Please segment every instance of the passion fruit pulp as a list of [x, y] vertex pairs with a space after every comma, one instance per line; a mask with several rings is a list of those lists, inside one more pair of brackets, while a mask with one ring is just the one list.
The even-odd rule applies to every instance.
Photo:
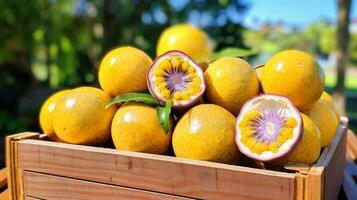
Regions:
[[178, 51], [169, 51], [164, 54], [156, 58], [156, 59], [148, 71], [147, 76], [148, 87], [151, 94], [162, 103], [166, 103], [168, 101], [172, 101], [172, 108], [184, 108], [192, 105], [200, 99], [205, 90], [205, 86], [203, 72], [199, 65], [188, 56], [182, 52]]
[[240, 151], [246, 156], [258, 161], [267, 162], [274, 161], [286, 157], [289, 153], [293, 151], [300, 142], [302, 137], [303, 123], [300, 113], [287, 98], [277, 95], [265, 94], [253, 98], [249, 100], [244, 104], [240, 113], [236, 121], [236, 143]]

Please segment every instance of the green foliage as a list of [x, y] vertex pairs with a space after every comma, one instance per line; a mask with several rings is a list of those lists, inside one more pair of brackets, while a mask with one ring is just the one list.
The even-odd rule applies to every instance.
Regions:
[[162, 106], [157, 106], [156, 109], [159, 120], [162, 127], [164, 128], [165, 132], [165, 133], [169, 133], [170, 129], [170, 116], [172, 108], [172, 101], [167, 101], [164, 107]]
[[293, 28], [284, 24], [274, 24], [276, 25], [267, 24], [258, 30], [248, 30], [244, 31], [243, 35], [244, 40], [248, 46], [250, 46], [259, 51], [265, 53], [272, 54], [283, 49], [299, 49], [314, 54], [324, 54], [326, 55], [334, 51], [336, 47], [335, 32], [335, 27], [330, 23], [324, 20], [320, 21], [312, 24], [302, 28]]
[[357, 65], [357, 33], [355, 33], [351, 35], [350, 49], [349, 50], [350, 54], [349, 56], [350, 62], [354, 64], [355, 65]]
[[11, 115], [11, 114], [4, 110], [0, 110], [0, 127], [1, 133], [0, 131], [0, 136], [4, 136], [4, 135], [12, 133], [17, 133], [21, 132], [26, 131], [27, 126], [26, 125], [26, 121], [22, 118], [16, 118]]
[[[28, 2], [21, 0], [0, 1], [0, 47], [0, 76], [5, 78], [0, 79], [0, 111], [8, 114], [2, 117], [4, 126], [0, 126], [1, 130], [16, 131], [15, 127], [28, 129], [34, 127], [38, 129], [37, 120], [37, 112], [23, 114], [19, 107], [25, 95], [29, 93], [40, 95], [40, 99], [44, 99], [51, 91], [65, 87], [69, 88], [81, 85], [96, 84], [97, 70], [101, 59], [106, 52], [117, 46], [130, 45], [136, 46], [149, 54], [153, 59], [156, 55], [156, 44], [161, 32], [167, 27], [173, 24], [189, 22], [204, 29], [214, 41], [217, 50], [224, 49], [227, 45], [245, 49], [247, 48], [242, 42], [242, 37], [241, 33], [244, 29], [240, 23], [246, 7], [241, 0], [204, 1], [200, 0], [184, 1], [169, 0], [165, 1], [129, 0], [71, 0], [32, 0]], [[42, 104], [34, 99], [25, 104], [37, 105]]]
[[151, 94], [145, 93], [128, 93], [126, 94], [120, 95], [115, 97], [111, 99], [105, 107], [106, 109], [115, 104], [121, 103], [129, 101], [133, 101], [140, 102], [150, 105], [154, 106], [158, 106], [161, 105], [159, 101], [152, 96]]
[[218, 51], [212, 54], [210, 61], [216, 60], [220, 58], [228, 56], [237, 57], [246, 57], [256, 55], [258, 52], [248, 49], [236, 48], [232, 47], [229, 47], [225, 48], [220, 51]]
[[336, 39], [335, 32], [335, 27], [330, 23], [324, 20], [312, 24], [303, 29], [303, 33], [305, 37], [306, 37], [308, 41], [313, 42], [313, 45], [314, 53], [317, 53], [328, 54], [334, 51], [336, 47], [336, 42], [335, 37]]

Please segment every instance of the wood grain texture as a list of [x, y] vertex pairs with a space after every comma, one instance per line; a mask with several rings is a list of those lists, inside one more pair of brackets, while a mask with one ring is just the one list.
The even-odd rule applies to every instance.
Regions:
[[7, 170], [8, 169], [4, 168], [0, 170], [0, 188], [2, 188], [7, 185]]
[[18, 142], [18, 156], [20, 168], [26, 170], [78, 179], [147, 190], [155, 191], [163, 193], [205, 199], [294, 199], [294, 187], [295, 175], [293, 174], [228, 165], [215, 163], [140, 153], [120, 151], [109, 149], [82, 146], [36, 140], [24, 140]]
[[346, 144], [347, 124], [346, 120], [345, 123], [340, 126], [334, 139], [329, 146], [325, 148], [321, 156], [321, 158], [312, 168], [320, 167], [324, 167], [324, 174], [322, 182], [322, 191], [323, 189], [322, 199], [329, 199], [333, 200], [338, 198], [339, 189], [343, 179], [344, 173], [346, 154]]
[[[347, 122], [344, 118], [338, 132], [331, 145], [324, 149], [318, 162], [311, 167], [300, 165], [290, 166], [291, 170], [299, 171], [295, 173], [285, 173], [200, 161], [148, 154], [120, 151], [109, 149], [42, 141], [45, 137], [31, 136], [37, 140], [12, 139], [10, 174], [14, 174], [17, 187], [23, 186], [20, 179], [31, 180], [21, 176], [23, 170], [33, 171], [24, 173], [41, 173], [50, 174], [45, 176], [57, 177], [65, 180], [68, 184], [83, 183], [97, 184], [104, 186], [126, 188], [130, 187], [134, 190], [147, 191], [145, 190], [155, 191], [169, 195], [177, 195], [201, 199], [321, 199], [330, 195], [334, 197], [338, 191], [338, 183], [342, 177], [340, 169], [344, 162], [338, 159], [344, 158], [346, 143], [346, 136], [345, 132]], [[18, 187], [15, 191], [22, 195]], [[35, 198], [30, 195], [24, 199]]]
[[[316, 200], [323, 199], [323, 194], [324, 186], [323, 188], [324, 182], [324, 177], [323, 179], [324, 173], [324, 167], [312, 167], [308, 173], [305, 180], [305, 198], [308, 200]], [[337, 190], [339, 190], [339, 187], [336, 187]]]
[[24, 133], [15, 134], [13, 135], [7, 136], [5, 140], [6, 160], [7, 175], [8, 193], [9, 200], [20, 200], [22, 199], [21, 190], [22, 186], [20, 184], [21, 180], [19, 174], [21, 174], [19, 167], [18, 169], [18, 164], [17, 160], [18, 158], [17, 154], [16, 141], [19, 141], [23, 139], [38, 138], [39, 133], [28, 132], [24, 132]]
[[9, 200], [10, 196], [9, 198], [9, 190], [8, 189], [4, 190], [4, 191], [0, 193], [0, 200]]
[[41, 200], [41, 199], [29, 196], [25, 196], [24, 199], [25, 200]]
[[305, 187], [306, 187], [305, 185], [306, 175], [299, 173], [295, 173], [296, 176], [295, 181], [295, 186], [294, 184], [295, 190], [295, 194], [294, 199], [297, 200], [304, 200], [305, 198]]
[[72, 200], [70, 199], [81, 200], [88, 200], [92, 199], [111, 200], [121, 199], [130, 200], [165, 200], [169, 199], [176, 200], [189, 200], [193, 198], [181, 197], [159, 193], [116, 186], [111, 185], [79, 180], [32, 172], [24, 171], [24, 189], [25, 195], [48, 200], [63, 199]]
[[348, 130], [347, 135], [347, 147], [348, 145], [347, 152], [348, 157], [349, 155], [348, 159], [353, 160], [357, 160], [357, 138], [355, 134], [356, 133], [354, 133], [350, 130]]

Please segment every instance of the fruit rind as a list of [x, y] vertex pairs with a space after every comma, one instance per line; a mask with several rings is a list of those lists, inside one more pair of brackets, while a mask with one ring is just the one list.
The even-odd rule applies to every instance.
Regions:
[[[235, 128], [235, 134], [236, 132], [235, 139], [236, 143], [241, 153], [255, 160], [266, 162], [270, 162], [275, 161], [288, 156], [298, 145], [301, 141], [303, 132], [303, 123], [302, 118], [299, 111], [293, 105], [288, 98], [280, 95], [265, 94], [258, 96], [254, 97], [247, 101], [243, 106], [240, 113], [237, 118]], [[273, 100], [277, 99], [281, 100], [287, 104], [289, 108], [295, 113], [294, 117], [298, 125], [294, 131], [295, 136], [291, 139], [285, 142], [285, 148], [280, 150], [276, 153], [264, 152], [260, 155], [248, 148], [243, 144], [241, 142], [241, 134], [239, 125], [243, 118], [246, 111], [248, 111], [255, 101], [259, 100], [262, 99], [273, 99]], [[278, 141], [275, 142], [278, 144]], [[273, 145], [272, 148], [273, 150]]]
[[[201, 81], [198, 83], [201, 91], [194, 95], [194, 97], [186, 101], [173, 101], [173, 108], [185, 108], [191, 106], [201, 99], [202, 96], [206, 89], [206, 86], [204, 82], [204, 75], [202, 70], [200, 67], [193, 59], [183, 52], [176, 50], [172, 50], [174, 51], [169, 51], [157, 57], [149, 68], [148, 72], [147, 73], [147, 82], [148, 88], [153, 97], [157, 99], [163, 104], [164, 104], [168, 101], [163, 97], [162, 97], [157, 89], [158, 88], [154, 85], [155, 83], [152, 79], [152, 75], [154, 70], [158, 67], [157, 65], [167, 57], [174, 57], [183, 58], [192, 66], [194, 66], [194, 68]], [[195, 92], [197, 92], [194, 87]], [[187, 94], [182, 94], [185, 95]], [[178, 98], [180, 97], [175, 97]]]

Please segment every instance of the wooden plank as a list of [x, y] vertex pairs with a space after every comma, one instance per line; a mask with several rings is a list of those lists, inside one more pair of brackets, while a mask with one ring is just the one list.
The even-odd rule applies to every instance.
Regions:
[[357, 138], [355, 134], [356, 133], [354, 133], [350, 130], [348, 130], [347, 135], [347, 147], [348, 145], [347, 151], [349, 158], [349, 159], [353, 160], [357, 160]]
[[346, 134], [348, 121], [346, 117], [342, 117], [340, 125], [338, 129], [335, 137], [329, 146], [325, 148], [321, 154], [319, 159], [316, 164], [313, 165], [307, 173], [306, 181], [305, 182], [306, 186], [305, 191], [306, 195], [306, 199], [337, 199], [339, 191], [340, 186], [342, 182], [343, 172], [345, 163], [346, 141]]
[[29, 196], [25, 196], [24, 199], [25, 200], [41, 200], [41, 199]]
[[8, 195], [10, 200], [21, 200], [23, 196], [18, 196], [21, 192], [20, 180], [19, 179], [18, 174], [20, 174], [17, 165], [17, 160], [16, 141], [22, 140], [23, 139], [34, 138], [38, 138], [39, 133], [27, 132], [23, 132], [25, 133], [21, 133], [12, 135], [6, 137], [5, 147], [6, 151], [6, 163], [7, 173]]
[[325, 148], [321, 156], [322, 159], [317, 162], [317, 164], [313, 166], [323, 166], [325, 171], [324, 176], [324, 183], [323, 187], [324, 192], [323, 197], [325, 199], [337, 199], [344, 174], [345, 163], [346, 153], [346, 142], [347, 126], [347, 122], [340, 126], [334, 139], [329, 146]]
[[305, 180], [307, 176], [305, 174], [297, 173], [296, 172], [295, 187], [295, 194], [294, 199], [297, 200], [304, 200], [305, 198]]
[[0, 188], [2, 188], [7, 185], [7, 172], [6, 168], [4, 168], [0, 170]]
[[24, 140], [18, 142], [18, 152], [19, 164], [22, 169], [72, 178], [147, 190], [189, 197], [207, 199], [256, 199], [294, 199], [294, 190], [295, 174], [248, 168], [202, 161], [198, 161], [150, 154], [131, 152], [119, 151], [112, 149], [108, 149], [35, 140]]
[[324, 177], [323, 179], [324, 173], [324, 167], [312, 167], [308, 173], [305, 180], [305, 195], [306, 199], [310, 200], [314, 200], [323, 199], [323, 194], [324, 186], [323, 188], [324, 182]]
[[129, 188], [85, 181], [38, 173], [24, 171], [24, 191], [26, 196], [36, 197], [36, 198], [49, 200], [56, 199], [67, 199], [86, 200], [90, 199], [113, 200], [119, 199], [134, 200], [165, 200], [169, 199], [176, 200], [188, 200], [193, 198], [181, 197], [148, 191]]
[[7, 189], [1, 193], [0, 194], [0, 200], [9, 200], [9, 190]]

